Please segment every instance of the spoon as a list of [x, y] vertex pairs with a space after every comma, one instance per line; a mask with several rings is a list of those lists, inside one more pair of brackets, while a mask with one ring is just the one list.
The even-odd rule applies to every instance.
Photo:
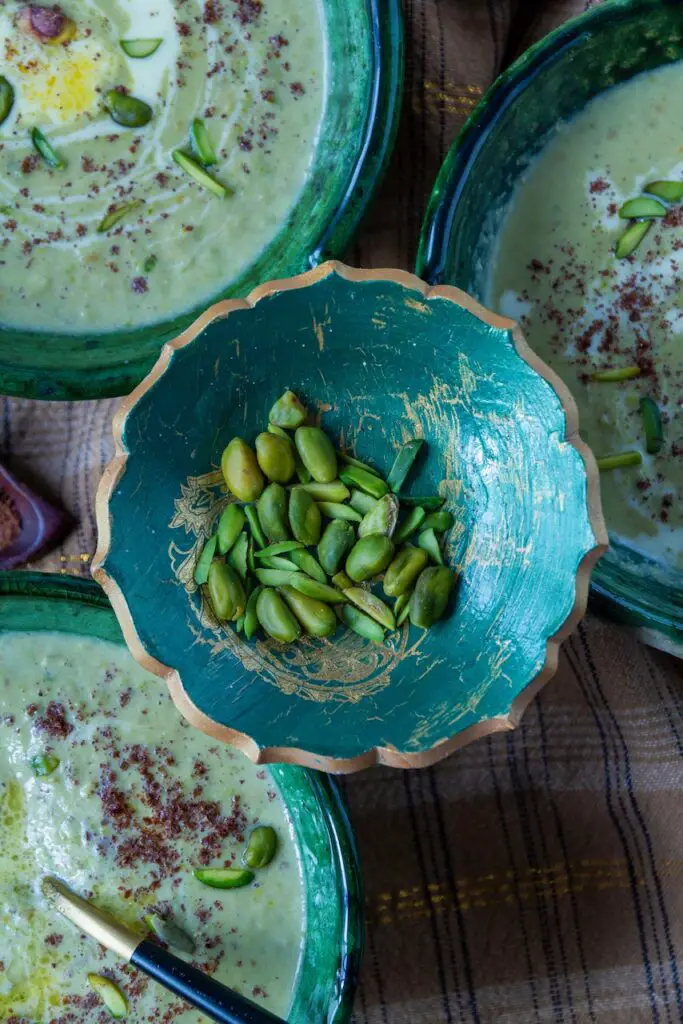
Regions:
[[220, 1024], [286, 1024], [281, 1019], [187, 963], [149, 939], [142, 939], [114, 918], [98, 909], [72, 891], [58, 879], [48, 876], [43, 879], [41, 886], [43, 894], [53, 908], [66, 917], [82, 931], [141, 970], [149, 976]]

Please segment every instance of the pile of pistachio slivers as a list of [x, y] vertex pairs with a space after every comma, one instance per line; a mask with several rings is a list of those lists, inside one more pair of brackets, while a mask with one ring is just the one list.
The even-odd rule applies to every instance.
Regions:
[[[303, 636], [330, 637], [341, 623], [371, 641], [382, 643], [387, 630], [397, 629], [408, 617], [414, 626], [427, 630], [445, 614], [456, 577], [444, 563], [441, 538], [454, 524], [441, 496], [405, 496], [401, 490], [425, 443], [419, 438], [402, 445], [385, 480], [374, 468], [336, 450], [328, 435], [318, 426], [306, 425], [307, 411], [294, 392], [286, 391], [271, 408], [267, 430], [257, 436], [253, 450], [242, 438], [233, 438], [222, 453], [221, 467], [227, 488], [235, 499], [222, 512], [215, 533], [207, 540], [196, 563], [195, 582], [205, 589], [216, 619], [233, 624], [250, 641], [259, 628], [280, 643], [292, 643]], [[370, 588], [382, 578], [382, 598]]]

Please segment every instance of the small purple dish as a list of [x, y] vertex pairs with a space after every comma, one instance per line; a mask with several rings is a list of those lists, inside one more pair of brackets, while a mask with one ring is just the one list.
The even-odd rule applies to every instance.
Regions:
[[8, 545], [0, 549], [0, 571], [11, 570], [29, 561], [45, 549], [56, 544], [70, 530], [72, 523], [70, 517], [30, 491], [26, 486], [22, 484], [0, 464], [0, 495], [4, 494], [8, 496], [16, 512], [19, 523], [19, 532]]

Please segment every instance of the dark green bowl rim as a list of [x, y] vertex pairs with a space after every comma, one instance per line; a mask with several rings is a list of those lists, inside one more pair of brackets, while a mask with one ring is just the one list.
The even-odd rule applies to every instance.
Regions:
[[[269, 765], [276, 778], [292, 770], [305, 775], [324, 818], [339, 889], [340, 932], [342, 941], [335, 978], [330, 979], [334, 986], [334, 998], [329, 1007], [328, 1024], [346, 1024], [351, 1016], [364, 945], [364, 901], [362, 873], [357, 846], [344, 798], [336, 782], [327, 775], [310, 769], [285, 765]], [[20, 571], [0, 573], [0, 609], [4, 601], [31, 603], [36, 599], [70, 603], [102, 611], [111, 619], [111, 623], [118, 631], [118, 623], [109, 601], [100, 586], [93, 581], [73, 576]], [[2, 615], [0, 610], [0, 636], [3, 632]]]
[[[527, 83], [547, 64], [591, 31], [615, 20], [667, 4], [667, 0], [607, 0], [602, 4], [570, 19], [531, 46], [498, 77], [484, 94], [463, 126], [440, 168], [423, 221], [416, 260], [416, 274], [432, 284], [447, 284], [445, 269], [451, 232], [453, 214], [486, 136], [503, 110], [516, 99]], [[683, 658], [683, 615], [674, 606], [668, 618], [654, 613], [634, 595], [631, 599], [616, 595], [600, 583], [600, 566], [591, 585], [591, 607], [623, 623], [644, 628], [643, 638], [654, 645]]]
[[[347, 180], [342, 200], [331, 213], [326, 227], [310, 251], [302, 253], [297, 263], [272, 269], [268, 276], [282, 278], [307, 270], [329, 259], [342, 256], [368, 210], [387, 167], [397, 137], [403, 94], [404, 64], [404, 30], [401, 0], [365, 0], [371, 32], [372, 72], [372, 91], [357, 160]], [[122, 396], [130, 392], [152, 367], [164, 343], [191, 323], [200, 313], [195, 309], [190, 317], [179, 317], [168, 324], [168, 331], [160, 336], [158, 350], [153, 356], [98, 369], [86, 367], [40, 371], [0, 363], [0, 393], [11, 396], [47, 400], [82, 400]], [[240, 278], [230, 287], [228, 297], [240, 296]], [[25, 337], [33, 336], [39, 342], [45, 332], [24, 332]], [[256, 261], [261, 262], [267, 255], [273, 240]], [[215, 296], [207, 305], [214, 303], [221, 297]], [[146, 327], [136, 329], [143, 333]]]
[[484, 137], [504, 107], [515, 100], [522, 86], [551, 59], [557, 56], [578, 38], [597, 26], [613, 21], [617, 14], [627, 15], [638, 9], [645, 11], [661, 4], [663, 0], [606, 0], [603, 4], [573, 17], [532, 45], [501, 73], [484, 93], [458, 134], [440, 168], [430, 196], [423, 220], [416, 259], [416, 273], [432, 284], [452, 283], [444, 279], [445, 257], [448, 253], [452, 212], [459, 200], [467, 178], [477, 157]]

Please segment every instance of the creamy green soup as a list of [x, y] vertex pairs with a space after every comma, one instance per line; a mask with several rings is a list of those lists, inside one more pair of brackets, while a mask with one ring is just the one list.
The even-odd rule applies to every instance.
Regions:
[[[192, 1024], [207, 1019], [84, 936], [47, 906], [40, 892], [41, 877], [53, 874], [145, 935], [144, 917], [154, 912], [181, 929], [195, 941], [194, 963], [282, 1017], [286, 1014], [296, 975], [303, 930], [303, 897], [301, 871], [287, 815], [270, 775], [183, 722], [162, 682], [137, 666], [124, 648], [100, 641], [42, 633], [2, 635], [0, 644], [0, 1020], [35, 1024], [97, 1022], [111, 1019], [87, 982], [89, 972], [111, 977], [128, 998], [130, 1021]], [[240, 865], [248, 836], [256, 824], [267, 824], [277, 831], [279, 849], [270, 865], [259, 870], [250, 886], [221, 891], [202, 885], [192, 874], [199, 867]]]
[[[683, 206], [674, 203], [630, 258], [617, 259], [613, 249], [628, 223], [617, 215], [623, 201], [639, 195], [644, 185], [657, 179], [683, 179], [683, 109], [680, 103], [683, 66], [674, 65], [637, 78], [596, 98], [571, 122], [560, 126], [521, 181], [504, 216], [489, 287], [488, 304], [521, 322], [529, 343], [567, 383], [579, 404], [581, 434], [599, 457], [634, 449], [642, 453], [642, 466], [601, 473], [601, 488], [607, 524], [612, 534], [667, 565], [683, 567]], [[661, 411], [664, 442], [659, 454], [647, 454], [640, 396], [652, 397]], [[640, 377], [619, 383], [592, 382], [593, 371], [638, 366]]]
[[[23, 4], [10, 1], [0, 5], [0, 73], [13, 91], [13, 107], [0, 127], [0, 321], [3, 325], [73, 333], [141, 325], [171, 317], [215, 295], [241, 272], [280, 231], [307, 177], [319, 130], [325, 95], [325, 41], [320, 0], [81, 0], [64, 0], [60, 7], [75, 29], [74, 37], [56, 45], [34, 37], [20, 17]], [[196, 121], [216, 160], [204, 169], [224, 192], [218, 195], [176, 163], [173, 153], [206, 154], [190, 137]], [[148, 105], [151, 117], [145, 125], [129, 127], [117, 123], [105, 107], [112, 89]], [[132, 43], [159, 43], [148, 57], [129, 56], [121, 46]], [[36, 148], [31, 133], [41, 130], [60, 166]]]

